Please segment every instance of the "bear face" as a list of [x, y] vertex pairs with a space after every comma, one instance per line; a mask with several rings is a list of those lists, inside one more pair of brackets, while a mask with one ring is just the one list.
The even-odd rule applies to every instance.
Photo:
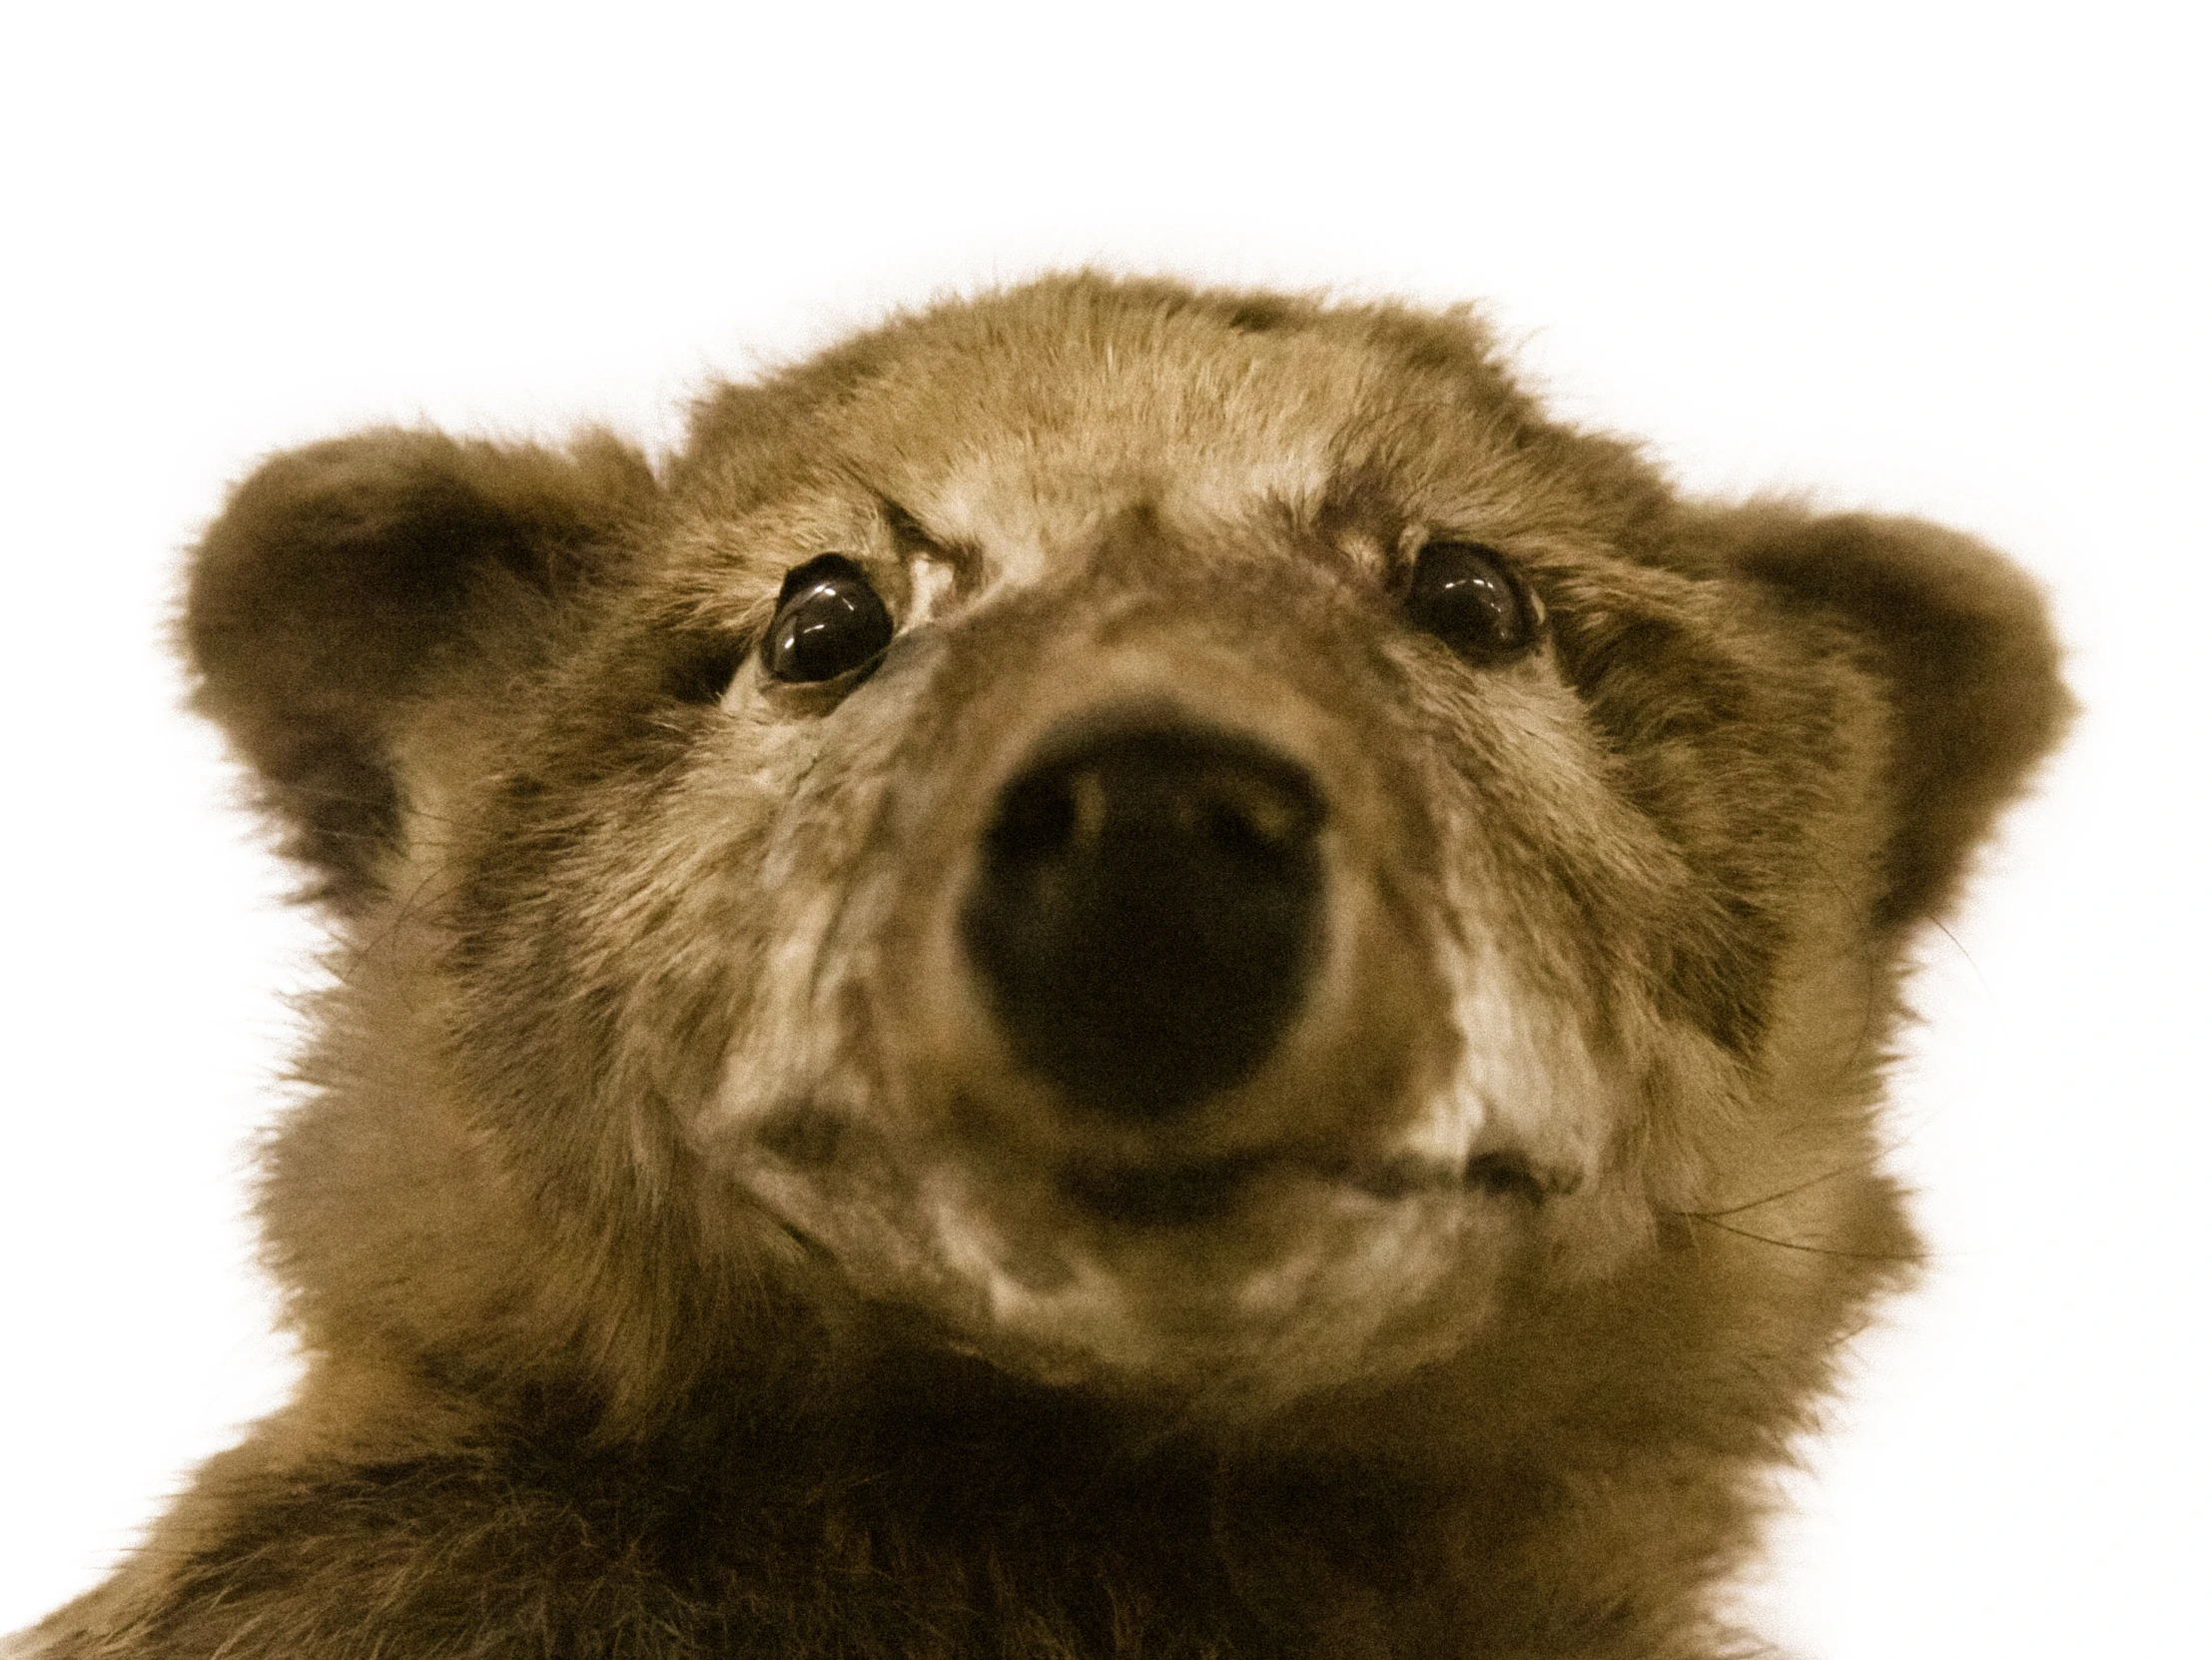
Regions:
[[[713, 1653], [740, 1607], [761, 1653], [1713, 1653], [1707, 1591], [1749, 1539], [1757, 1472], [1807, 1420], [1837, 1348], [1915, 1250], [1869, 1136], [1905, 949], [2065, 712], [2035, 593], [1986, 549], [1922, 523], [1681, 502], [1628, 445], [1557, 426], [1511, 384], [1468, 319], [1072, 277], [899, 321], [762, 384], [715, 391], [661, 472], [602, 435], [560, 452], [380, 431], [277, 457], [243, 485], [198, 554], [185, 627], [205, 710], [230, 728], [342, 939], [301, 1106], [269, 1148], [264, 1220], [314, 1366], [304, 1399], [181, 1507], [169, 1553], [87, 1601], [77, 1632], [287, 1633], [273, 1653], [350, 1652], [327, 1618], [341, 1586], [399, 1610], [461, 1594], [367, 1537], [272, 1570], [268, 1494], [303, 1473], [497, 1465], [505, 1518], [599, 1515], [626, 1590], [569, 1613], [522, 1545], [484, 1555], [483, 1499], [391, 1510], [386, 1532], [463, 1529], [481, 1641], [533, 1620], [578, 1653], [649, 1616]], [[637, 1505], [686, 1448], [682, 1567], [637, 1577], [639, 1526], [592, 1511], [550, 1447], [639, 1459]], [[821, 1590], [835, 1541], [865, 1535], [877, 1600]], [[1041, 1499], [1077, 1472], [1096, 1500], [1078, 1524]], [[929, 1608], [941, 1649], [897, 1623]]]

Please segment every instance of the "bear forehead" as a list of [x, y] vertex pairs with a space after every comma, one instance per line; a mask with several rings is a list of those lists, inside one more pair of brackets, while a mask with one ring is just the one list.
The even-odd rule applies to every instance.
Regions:
[[1257, 331], [1203, 308], [1162, 313], [1121, 291], [1077, 284], [906, 320], [796, 375], [800, 419], [775, 422], [776, 438], [755, 439], [765, 422], [739, 434], [736, 468], [713, 468], [718, 435], [710, 417], [698, 436], [706, 469], [740, 484], [693, 501], [713, 517], [873, 498], [894, 504], [941, 543], [970, 550], [1004, 576], [1035, 575], [1117, 513], [1140, 505], [1174, 528], [1201, 533], [1266, 520], [1331, 529], [1337, 546], [1379, 561], [1403, 527], [1492, 538], [1599, 529], [1583, 471], [1606, 471], [1606, 460], [1540, 421], [1488, 359], [1488, 341], [1470, 324], [1407, 341], [1394, 314], [1297, 309], [1293, 321]]
[[1358, 425], [1375, 367], [1356, 345], [1316, 335], [1250, 338], [1216, 327], [1144, 330], [1130, 320], [1058, 343], [988, 336], [915, 353], [837, 409], [823, 435], [861, 470], [904, 492], [913, 511], [932, 509], [948, 531], [988, 544], [1041, 528], [1037, 518], [1081, 512], [1141, 492], [1169, 516], [1234, 515], [1259, 500], [1305, 509], [1317, 504], [1345, 454], [1349, 429]]

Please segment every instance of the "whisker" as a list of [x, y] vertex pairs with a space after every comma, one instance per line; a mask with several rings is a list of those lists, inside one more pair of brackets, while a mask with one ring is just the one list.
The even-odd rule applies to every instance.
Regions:
[[1903, 1262], [1922, 1264], [1933, 1259], [1929, 1252], [1893, 1252], [1848, 1250], [1778, 1239], [1737, 1228], [1701, 1214], [1684, 1212], [1676, 1214], [1740, 1238], [1786, 1249], [1833, 1257]]
[[1819, 1175], [1755, 1200], [1717, 1210], [1677, 1213], [1682, 1215], [1708, 1221], [1756, 1210], [1802, 1193], [1844, 1175], [1873, 1166], [1908, 1144], [1911, 1138], [1904, 1137], [1882, 1146], [1863, 1156], [1833, 1168]]

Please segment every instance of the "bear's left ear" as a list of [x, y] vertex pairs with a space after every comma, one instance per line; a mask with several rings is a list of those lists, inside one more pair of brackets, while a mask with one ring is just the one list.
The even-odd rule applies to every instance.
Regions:
[[263, 781], [265, 801], [287, 828], [286, 850], [318, 871], [317, 896], [346, 907], [369, 895], [398, 826], [405, 782], [396, 773], [397, 743], [411, 711], [485, 673], [511, 672], [543, 649], [561, 615], [601, 584], [630, 524], [650, 512], [659, 488], [642, 455], [605, 434], [590, 434], [566, 451], [454, 439], [431, 431], [380, 429], [309, 446], [269, 459], [240, 486], [201, 542], [190, 569], [180, 636], [198, 683], [194, 705], [220, 723]]
[[1950, 903], [1971, 850], [2061, 733], [2074, 707], [2058, 676], [2059, 652], [2039, 590], [2016, 566], [1972, 538], [1923, 521], [1856, 514], [1810, 518], [1786, 509], [1753, 508], [1731, 515], [1737, 565], [1796, 610], [1817, 612], [1842, 625], [1852, 654], [1879, 677], [1891, 711], [1888, 773], [1893, 821], [1877, 924], [1895, 925], [1938, 913]]

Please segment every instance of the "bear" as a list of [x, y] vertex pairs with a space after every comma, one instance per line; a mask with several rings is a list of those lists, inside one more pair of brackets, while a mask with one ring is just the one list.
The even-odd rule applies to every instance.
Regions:
[[192, 554], [180, 627], [200, 710], [225, 729], [333, 941], [293, 1104], [262, 1152], [259, 1216], [308, 1368], [297, 1398], [208, 1465], [115, 1576], [15, 1641], [37, 1660], [706, 1660], [1446, 1657], [1708, 1660], [1743, 1650], [1721, 1592], [1756, 1547], [1773, 1468], [1817, 1421], [1843, 1346], [1915, 1271], [1919, 1246], [1875, 1135], [1914, 940], [1957, 899], [1973, 850], [2061, 732], [2070, 706], [2037, 588], [1974, 539], [1916, 520], [1685, 497], [1631, 441], [1562, 424], [1521, 388], [1477, 315], [1075, 273], [897, 316], [798, 365], [707, 390], [664, 460], [597, 429], [559, 446], [380, 428], [275, 455], [239, 484]]

